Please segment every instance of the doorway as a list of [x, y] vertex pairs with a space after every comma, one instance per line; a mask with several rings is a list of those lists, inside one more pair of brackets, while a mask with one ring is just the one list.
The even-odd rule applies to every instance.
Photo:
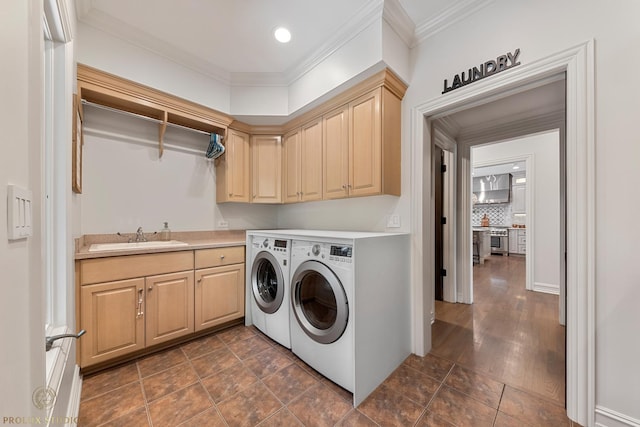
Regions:
[[[567, 279], [567, 414], [582, 425], [592, 424], [595, 409], [594, 336], [594, 292], [595, 273], [592, 268], [595, 255], [590, 244], [595, 234], [593, 217], [596, 208], [590, 195], [595, 191], [594, 174], [594, 44], [591, 40], [513, 69], [501, 74], [417, 105], [412, 109], [411, 126], [411, 159], [414, 179], [411, 194], [412, 225], [414, 244], [412, 270], [412, 281], [414, 285], [414, 351], [421, 356], [431, 350], [431, 331], [429, 319], [433, 314], [433, 264], [418, 261], [433, 258], [433, 234], [434, 220], [431, 205], [432, 180], [430, 175], [431, 153], [431, 131], [434, 117], [446, 111], [460, 110], [485, 103], [521, 91], [545, 78], [562, 72], [566, 73], [567, 93], [566, 128], [566, 201], [567, 223], [566, 227]], [[470, 231], [457, 226], [459, 232], [456, 238], [456, 257], [460, 259], [471, 256]], [[456, 178], [469, 181], [469, 149], [461, 145], [458, 149]], [[468, 223], [470, 214], [459, 202], [470, 203], [471, 197], [468, 192], [457, 196], [456, 225]], [[469, 280], [470, 268], [458, 263], [456, 274], [460, 283]], [[514, 129], [507, 129], [499, 136], [508, 138]]]

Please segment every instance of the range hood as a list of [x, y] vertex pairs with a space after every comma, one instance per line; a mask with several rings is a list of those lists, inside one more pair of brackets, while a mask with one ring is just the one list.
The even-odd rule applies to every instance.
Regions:
[[510, 200], [511, 184], [512, 174], [499, 174], [497, 175], [490, 175], [473, 178], [473, 188], [474, 200], [476, 205], [483, 204], [489, 204], [508, 203]]

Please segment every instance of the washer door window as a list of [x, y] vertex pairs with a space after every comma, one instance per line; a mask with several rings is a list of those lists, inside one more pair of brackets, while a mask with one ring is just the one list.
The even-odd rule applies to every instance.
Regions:
[[292, 281], [292, 304], [294, 313], [299, 324], [307, 335], [315, 341], [320, 343], [327, 344], [334, 342], [341, 337], [346, 328], [348, 320], [348, 304], [345, 291], [335, 273], [322, 263], [315, 261], [306, 261], [299, 266], [294, 274]]
[[256, 257], [253, 263], [251, 275], [252, 286], [254, 299], [261, 310], [268, 314], [276, 312], [281, 306], [284, 296], [284, 280], [282, 272], [274, 256], [270, 252], [262, 251]]

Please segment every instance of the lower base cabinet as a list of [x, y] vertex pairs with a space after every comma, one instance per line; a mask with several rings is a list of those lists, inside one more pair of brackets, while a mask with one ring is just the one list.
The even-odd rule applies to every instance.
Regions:
[[146, 309], [145, 318], [146, 336], [145, 345], [150, 346], [184, 336], [194, 332], [194, 271], [183, 272], [154, 276], [145, 278]]
[[77, 261], [76, 269], [79, 300], [79, 329], [85, 329], [86, 333], [79, 342], [79, 364], [83, 368], [99, 364], [134, 353], [139, 354], [149, 347], [193, 334], [244, 317], [245, 311], [244, 246], [169, 253], [119, 256]]
[[228, 321], [244, 316], [244, 264], [236, 264], [228, 266], [196, 270], [195, 307], [195, 330], [199, 331], [222, 324]]
[[81, 357], [81, 367], [99, 363], [143, 349], [145, 345], [144, 300], [144, 278], [117, 281], [85, 286], [81, 287], [81, 304], [80, 329], [84, 329], [88, 332], [80, 340]]

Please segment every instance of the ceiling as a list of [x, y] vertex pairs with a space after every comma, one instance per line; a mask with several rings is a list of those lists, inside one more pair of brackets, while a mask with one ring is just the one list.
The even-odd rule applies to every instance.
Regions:
[[[400, 5], [417, 28], [433, 22], [441, 23], [444, 18], [463, 10], [469, 10], [472, 4], [485, 5], [488, 0], [325, 0], [319, 1], [293, 0], [76, 0], [76, 10], [79, 21], [187, 66], [228, 81], [235, 75], [244, 73], [283, 74], [285, 82], [300, 67], [334, 48], [360, 31], [374, 15], [390, 4]], [[271, 35], [277, 26], [286, 26], [291, 30], [292, 40], [286, 44], [280, 44]]]

